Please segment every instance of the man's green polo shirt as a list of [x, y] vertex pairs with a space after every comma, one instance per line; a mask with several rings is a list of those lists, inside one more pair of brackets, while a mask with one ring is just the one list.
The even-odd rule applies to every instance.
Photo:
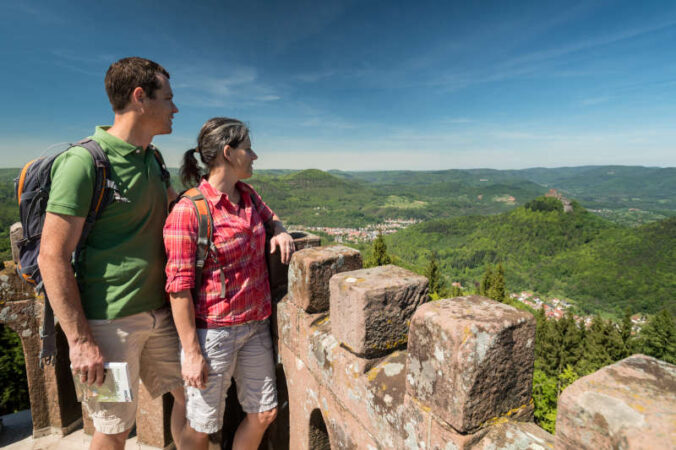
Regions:
[[[77, 277], [85, 314], [88, 319], [114, 319], [158, 308], [165, 304], [164, 285], [165, 281], [164, 268], [166, 260], [163, 243], [162, 231], [167, 212], [167, 190], [161, 179], [160, 167], [151, 151], [130, 144], [109, 134], [106, 127], [97, 127], [93, 138], [102, 148], [110, 161], [111, 173], [110, 178], [116, 182], [122, 196], [128, 199], [128, 203], [117, 201], [108, 205], [95, 223], [86, 243]], [[51, 173], [52, 182], [47, 212], [72, 216], [87, 217], [94, 189], [95, 171], [91, 154], [83, 147], [74, 147], [60, 155], [54, 162]]]

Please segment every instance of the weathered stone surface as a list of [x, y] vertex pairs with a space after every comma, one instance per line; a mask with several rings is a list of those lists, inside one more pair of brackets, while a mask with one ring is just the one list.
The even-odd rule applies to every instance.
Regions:
[[0, 269], [0, 305], [16, 300], [35, 299], [35, 292], [33, 286], [23, 281], [17, 274], [16, 265], [13, 261], [6, 261], [2, 269]]
[[95, 428], [93, 422], [93, 420], [89, 414], [85, 405], [81, 403], [81, 408], [83, 423], [83, 431], [88, 435], [92, 436], [95, 432]]
[[360, 356], [371, 358], [381, 356], [406, 345], [410, 320], [417, 307], [428, 299], [428, 282], [427, 278], [393, 265], [372, 268], [342, 273], [333, 276], [330, 281], [330, 312], [333, 335], [352, 352]]
[[[277, 249], [274, 253], [270, 253], [269, 244], [267, 242], [266, 252], [270, 289], [273, 302], [279, 301], [287, 293], [288, 279], [288, 275], [289, 265], [281, 263], [281, 252]], [[300, 231], [289, 231], [294, 241], [295, 252], [306, 248], [317, 247], [320, 245], [320, 237], [312, 234]]]
[[533, 423], [514, 422], [506, 421], [487, 428], [486, 434], [482, 436], [482, 439], [466, 447], [473, 450], [545, 450], [554, 448], [554, 436], [544, 430]]
[[[68, 351], [66, 340], [60, 328], [57, 325], [57, 359], [54, 366], [40, 367], [39, 355], [41, 346], [40, 331], [43, 307], [43, 299], [32, 299], [28, 300], [14, 300], [0, 305], [0, 322], [15, 331], [21, 339], [25, 360], [34, 436], [38, 437], [50, 434], [69, 434], [80, 422], [80, 409], [76, 401], [72, 379], [69, 368]], [[9, 273], [10, 278], [18, 279], [17, 273]]]
[[343, 246], [331, 246], [327, 247], [307, 248], [295, 253], [292, 257], [288, 275], [289, 279], [289, 292], [291, 301], [309, 313], [327, 311], [329, 307], [329, 279], [336, 273], [360, 269], [362, 265], [361, 254], [356, 250]]
[[18, 263], [19, 257], [17, 242], [23, 238], [23, 229], [21, 223], [17, 222], [10, 226], [10, 240], [12, 256], [13, 263]]
[[306, 248], [310, 248], [319, 247], [321, 244], [321, 238], [318, 236], [308, 232], [304, 231], [300, 231], [290, 230], [289, 232], [293, 239], [295, 247], [295, 252]]
[[564, 390], [559, 400], [556, 430], [556, 447], [565, 448], [626, 449], [661, 449], [676, 448], [676, 366], [644, 355], [634, 355], [580, 379]]
[[469, 296], [430, 302], [420, 307], [412, 319], [408, 347], [409, 357], [408, 361], [407, 392], [435, 411], [444, 420], [457, 430], [464, 433], [478, 429], [486, 422], [502, 415], [517, 415], [522, 419], [527, 419], [532, 412], [531, 395], [534, 353], [535, 321], [531, 314], [480, 296]]
[[140, 381], [138, 392], [138, 404], [136, 418], [136, 427], [138, 443], [163, 449], [169, 447], [173, 442], [170, 427], [170, 415], [173, 402], [172, 396], [168, 393], [153, 399], [145, 386]]

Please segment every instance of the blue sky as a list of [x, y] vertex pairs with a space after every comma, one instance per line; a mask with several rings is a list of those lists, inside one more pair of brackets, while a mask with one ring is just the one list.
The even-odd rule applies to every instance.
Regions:
[[124, 56], [143, 56], [157, 61], [169, 71], [179, 113], [174, 119], [174, 134], [155, 139], [171, 166], [178, 166], [181, 153], [193, 144], [202, 122], [213, 116], [237, 117], [250, 124], [254, 149], [259, 153], [258, 168], [311, 168], [347, 170], [552, 167], [595, 164], [676, 166], [676, 2], [638, 1], [615, 2], [397, 1], [115, 1], [18, 1], [0, 4], [0, 166], [15, 168], [34, 156], [48, 152], [51, 145], [76, 140], [92, 133], [94, 125], [111, 123], [112, 113], [102, 84], [108, 64]]

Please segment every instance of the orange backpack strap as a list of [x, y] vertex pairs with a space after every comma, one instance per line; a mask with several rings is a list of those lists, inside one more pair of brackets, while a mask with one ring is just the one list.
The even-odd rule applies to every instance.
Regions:
[[202, 273], [209, 251], [213, 249], [214, 245], [212, 240], [213, 236], [213, 222], [212, 215], [205, 197], [197, 187], [186, 190], [181, 196], [189, 199], [192, 203], [195, 209], [197, 215], [198, 229], [198, 234], [195, 264], [195, 284], [193, 294], [193, 300], [196, 301], [196, 296], [202, 284]]

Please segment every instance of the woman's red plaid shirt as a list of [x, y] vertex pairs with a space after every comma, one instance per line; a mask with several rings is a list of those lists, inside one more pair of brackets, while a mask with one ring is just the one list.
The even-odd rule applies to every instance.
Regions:
[[[206, 199], [213, 216], [215, 253], [210, 251], [202, 273], [202, 283], [198, 298], [194, 299], [196, 324], [198, 328], [213, 328], [240, 324], [255, 320], [264, 320], [271, 315], [271, 300], [265, 254], [265, 229], [264, 224], [272, 220], [274, 214], [250, 185], [240, 182], [236, 185], [241, 195], [244, 209], [239, 215], [237, 206], [231, 203], [227, 195], [218, 191], [203, 179], [199, 187]], [[165, 289], [169, 294], [193, 289], [195, 281], [194, 273], [197, 236], [197, 216], [193, 205], [189, 199], [183, 198], [174, 207], [167, 219], [163, 232], [167, 259], [166, 272], [167, 280]]]

